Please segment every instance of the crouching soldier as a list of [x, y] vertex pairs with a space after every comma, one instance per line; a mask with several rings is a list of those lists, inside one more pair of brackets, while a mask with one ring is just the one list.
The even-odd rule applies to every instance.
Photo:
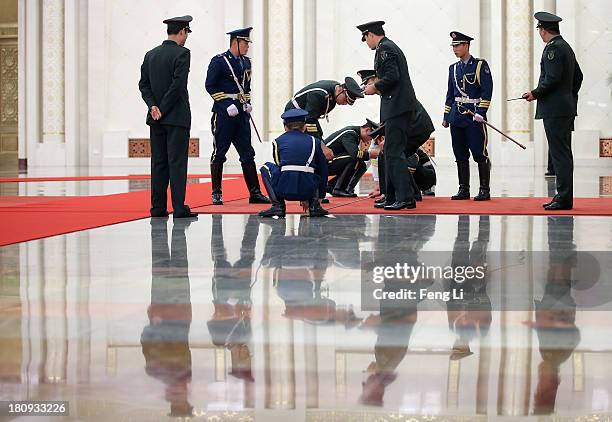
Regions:
[[272, 202], [272, 206], [258, 214], [263, 217], [285, 217], [286, 211], [285, 200], [294, 201], [300, 201], [303, 209], [312, 217], [325, 216], [329, 212], [322, 208], [319, 201], [325, 197], [328, 172], [326, 159], [323, 153], [320, 140], [305, 133], [306, 118], [308, 117], [308, 112], [300, 109], [290, 109], [281, 115], [285, 129], [285, 133], [272, 142], [273, 147], [274, 163], [267, 162], [260, 170], [264, 185]]

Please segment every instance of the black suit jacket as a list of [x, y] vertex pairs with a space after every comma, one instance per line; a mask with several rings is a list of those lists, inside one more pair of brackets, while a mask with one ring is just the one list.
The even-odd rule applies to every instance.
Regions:
[[385, 37], [380, 42], [376, 49], [375, 60], [374, 66], [378, 80], [375, 85], [381, 95], [380, 118], [382, 122], [388, 119], [410, 111], [414, 111], [418, 109], [418, 104], [411, 81], [405, 56], [400, 48], [392, 41]]
[[[146, 53], [141, 69], [141, 76], [139, 87], [143, 98], [149, 109], [146, 122], [149, 125], [160, 124], [190, 128], [191, 122], [191, 116], [187, 86], [190, 63], [190, 50], [170, 40], [165, 40], [162, 44]], [[158, 121], [153, 121], [149, 110], [155, 105], [161, 110], [162, 118]]]
[[577, 108], [578, 92], [582, 84], [583, 76], [572, 49], [569, 45], [560, 35], [550, 41], [544, 49], [540, 64], [541, 70], [538, 87], [532, 91], [537, 100], [536, 114], [535, 119], [541, 119], [555, 117], [573, 117], [577, 115]]

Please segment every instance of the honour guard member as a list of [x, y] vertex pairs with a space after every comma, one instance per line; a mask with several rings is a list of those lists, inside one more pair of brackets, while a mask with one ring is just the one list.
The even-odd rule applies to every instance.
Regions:
[[222, 184], [223, 164], [226, 160], [226, 154], [231, 144], [235, 147], [239, 155], [245, 181], [250, 194], [249, 203], [267, 203], [271, 202], [261, 192], [254, 159], [255, 152], [251, 144], [250, 114], [252, 110], [251, 102], [251, 61], [246, 55], [249, 49], [251, 27], [232, 31], [227, 33], [230, 37], [230, 47], [227, 51], [212, 58], [208, 68], [205, 85], [206, 90], [214, 100], [211, 122], [213, 138], [213, 150], [211, 158], [212, 195], [213, 205], [222, 205]]
[[334, 158], [328, 162], [328, 174], [335, 177], [329, 180], [327, 186], [327, 192], [337, 197], [356, 197], [354, 190], [357, 184], [367, 169], [366, 163], [370, 160], [370, 153], [368, 152], [372, 139], [369, 134], [379, 126], [368, 118], [363, 126], [349, 126], [335, 132], [324, 140], [325, 145], [332, 150], [334, 154]]
[[265, 187], [272, 201], [272, 207], [258, 214], [263, 217], [284, 217], [286, 213], [285, 200], [300, 201], [303, 209], [308, 211], [310, 217], [326, 216], [329, 212], [321, 207], [319, 200], [325, 197], [328, 173], [327, 166], [327, 161], [321, 147], [322, 142], [313, 136], [305, 133], [305, 122], [309, 115], [306, 110], [296, 109], [290, 109], [282, 114], [285, 129], [285, 133], [272, 142], [273, 146], [274, 163], [267, 162], [260, 170]]
[[384, 21], [375, 21], [356, 26], [361, 31], [362, 41], [366, 42], [369, 48], [376, 51], [374, 65], [376, 77], [363, 88], [366, 95], [378, 94], [381, 98], [380, 115], [381, 125], [384, 121], [386, 128], [385, 155], [387, 201], [384, 208], [388, 210], [416, 209], [415, 194], [407, 169], [407, 156], [412, 155], [427, 140], [434, 129], [428, 114], [417, 99], [410, 78], [406, 59], [402, 51], [395, 43], [385, 36]]
[[[470, 170], [469, 165], [470, 151], [474, 160], [478, 165], [480, 184], [479, 194], [473, 199], [477, 201], [490, 200], [490, 189], [489, 185], [491, 164], [489, 159], [487, 150], [488, 138], [487, 128], [484, 123], [492, 96], [493, 84], [490, 68], [485, 60], [472, 57], [469, 51], [470, 43], [473, 38], [454, 30], [450, 35], [452, 39], [451, 43], [455, 56], [460, 60], [449, 66], [448, 87], [445, 104], [444, 117], [442, 125], [446, 128], [450, 127], [453, 151], [455, 156], [458, 171], [459, 187], [458, 193], [450, 198], [454, 200], [470, 200]], [[467, 113], [468, 109], [475, 113], [473, 118]]]
[[545, 12], [538, 12], [534, 16], [538, 21], [537, 27], [542, 40], [546, 43], [540, 63], [541, 72], [538, 87], [522, 96], [528, 101], [537, 100], [535, 119], [543, 119], [544, 126], [556, 180], [557, 193], [551, 202], [543, 205], [546, 210], [568, 210], [573, 208], [573, 156], [571, 148], [571, 133], [574, 129], [574, 120], [577, 115], [578, 94], [583, 80], [583, 75], [577, 61], [573, 50], [560, 34], [559, 23], [562, 19], [555, 15]]
[[335, 108], [336, 104], [341, 105], [353, 105], [358, 98], [363, 98], [362, 90], [353, 78], [347, 77], [344, 84], [331, 80], [322, 80], [308, 85], [297, 92], [285, 107], [285, 111], [292, 109], [302, 109], [308, 111], [308, 117], [306, 121], [306, 132], [314, 136], [319, 139], [323, 140], [323, 132], [318, 120], [322, 118], [328, 119], [328, 114]]
[[190, 50], [183, 47], [191, 31], [189, 24], [192, 20], [191, 15], [163, 20], [167, 26], [168, 39], [159, 46], [146, 53], [141, 68], [139, 87], [142, 97], [148, 108], [146, 123], [150, 126], [151, 158], [151, 182], [152, 188], [150, 216], [155, 217], [167, 217], [167, 189], [170, 182], [174, 218], [188, 218], [196, 216], [184, 202], [186, 190], [188, 159], [188, 146], [191, 121], [191, 116], [187, 86], [190, 63]]

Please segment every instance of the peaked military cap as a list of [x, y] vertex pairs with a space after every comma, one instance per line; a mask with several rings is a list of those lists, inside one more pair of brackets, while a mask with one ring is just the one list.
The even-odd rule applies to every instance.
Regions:
[[385, 125], [386, 124], [382, 123], [375, 129], [370, 133], [370, 137], [373, 139], [375, 139], [380, 136], [384, 136], [385, 134]]
[[380, 125], [377, 123], [373, 121], [368, 118], [366, 118], [366, 123], [362, 126], [364, 127], [368, 127], [372, 129], [373, 130], [377, 130]]
[[385, 23], [385, 21], [372, 21], [359, 25], [357, 25], [357, 29], [361, 31], [362, 35], [362, 41], [365, 41], [365, 36], [366, 38], [367, 33], [373, 30], [382, 30], [382, 27]]
[[308, 112], [302, 109], [291, 109], [286, 111], [281, 115], [281, 119], [282, 117], [284, 123], [299, 122], [305, 122], [306, 119], [308, 115]]
[[163, 21], [163, 23], [168, 25], [168, 28], [175, 29], [180, 31], [181, 29], [186, 28], [188, 32], [192, 32], [188, 24], [194, 19], [189, 15], [185, 15], [185, 16], [170, 18]]
[[234, 30], [226, 33], [230, 35], [230, 39], [231, 39], [235, 38], [244, 40], [248, 42], [252, 42], [250, 38], [250, 33], [253, 28], [251, 27], [246, 27], [248, 28], [243, 28]]
[[558, 16], [548, 12], [538, 12], [534, 14], [534, 18], [538, 21], [537, 28], [541, 27], [545, 29], [557, 29], [559, 24], [562, 20], [562, 18]]
[[361, 88], [357, 82], [351, 77], [346, 77], [345, 82], [342, 86], [346, 89], [347, 101], [350, 106], [355, 102], [357, 98], [363, 98], [364, 96], [363, 92]]
[[367, 84], [367, 81], [372, 78], [376, 77], [376, 71], [372, 69], [365, 69], [363, 70], [358, 70], [357, 74], [362, 80], [362, 84]]
[[473, 40], [473, 38], [457, 31], [453, 31], [449, 33], [452, 40], [451, 45], [458, 45], [464, 43], [471, 43], [469, 42]]

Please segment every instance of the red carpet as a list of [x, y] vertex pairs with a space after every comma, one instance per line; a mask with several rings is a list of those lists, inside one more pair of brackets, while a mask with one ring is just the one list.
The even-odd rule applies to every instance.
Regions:
[[[357, 198], [330, 198], [330, 204], [322, 205], [333, 214], [339, 215], [344, 214], [437, 214], [508, 215], [563, 215], [586, 216], [612, 216], [612, 198], [574, 198], [574, 210], [550, 212], [543, 209], [542, 204], [549, 201], [549, 198], [526, 197], [496, 197], [489, 201], [482, 202], [468, 201], [453, 201], [446, 197], [431, 197], [417, 203], [417, 208], [413, 210], [389, 211], [374, 208], [373, 200], [365, 197]], [[204, 206], [194, 210], [200, 213], [247, 214], [254, 214], [268, 207], [264, 205], [250, 205], [246, 199], [227, 202], [222, 206]], [[287, 211], [291, 214], [301, 214], [302, 212], [297, 202], [288, 202]]]
[[[147, 180], [152, 177], [149, 175], [144, 174], [142, 175], [133, 175], [111, 176], [69, 176], [47, 177], [24, 177], [0, 178], [0, 183], [32, 182], [43, 182], [66, 181], [88, 181], [121, 180]], [[202, 178], [210, 178], [210, 174], [190, 174], [187, 179]], [[224, 174], [224, 177], [243, 177], [239, 174]]]
[[[145, 218], [149, 216], [150, 200], [150, 190], [102, 196], [76, 197], [66, 197], [62, 199], [55, 197], [20, 197], [25, 199], [15, 200], [15, 197], [0, 197], [0, 246], [119, 223]], [[211, 204], [211, 183], [187, 185], [187, 204], [194, 208]], [[248, 197], [242, 178], [224, 181], [224, 198], [230, 201]]]

